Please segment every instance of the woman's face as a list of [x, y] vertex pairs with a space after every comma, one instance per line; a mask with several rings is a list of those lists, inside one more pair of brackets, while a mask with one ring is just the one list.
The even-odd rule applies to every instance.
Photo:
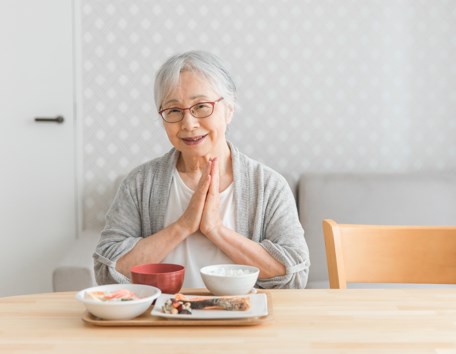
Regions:
[[[191, 115], [189, 110], [185, 110], [183, 119], [181, 121], [174, 123], [163, 122], [168, 138], [173, 146], [182, 153], [184, 158], [193, 158], [204, 157], [208, 158], [218, 156], [227, 146], [225, 135], [227, 126], [231, 121], [234, 110], [227, 106], [223, 100], [215, 104], [213, 114], [206, 118], [196, 118]], [[212, 88], [210, 84], [201, 75], [189, 71], [185, 71], [180, 74], [180, 79], [178, 84], [163, 101], [161, 109], [172, 108], [187, 108], [201, 102], [213, 102], [221, 98]]]

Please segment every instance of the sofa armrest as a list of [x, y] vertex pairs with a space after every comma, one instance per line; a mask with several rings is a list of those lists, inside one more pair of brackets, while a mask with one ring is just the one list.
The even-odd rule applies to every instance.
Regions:
[[54, 291], [77, 291], [97, 285], [95, 279], [93, 267], [93, 260], [92, 256], [99, 238], [99, 232], [95, 231], [85, 231], [72, 243], [69, 250], [64, 256], [61, 261], [56, 267], [53, 272], [52, 279]]

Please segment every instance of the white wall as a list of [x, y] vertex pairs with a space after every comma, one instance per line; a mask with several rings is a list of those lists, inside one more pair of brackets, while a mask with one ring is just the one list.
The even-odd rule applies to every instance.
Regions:
[[241, 110], [236, 115], [228, 137], [246, 153], [295, 178], [302, 172], [375, 172], [429, 170], [438, 171], [455, 170], [456, 164], [456, 1], [383, 0], [231, 1], [222, 0], [98, 1], [81, 0], [81, 48], [83, 143], [83, 220], [85, 228], [101, 228], [112, 196], [113, 181], [140, 163], [160, 155], [170, 148], [153, 103], [153, 81], [155, 70], [169, 55], [189, 49], [207, 49], [219, 55], [227, 61], [238, 85]]

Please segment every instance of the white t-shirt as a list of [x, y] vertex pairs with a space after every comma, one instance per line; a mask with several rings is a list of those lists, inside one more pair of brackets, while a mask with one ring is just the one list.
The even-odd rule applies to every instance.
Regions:
[[[200, 232], [198, 231], [188, 237], [182, 242], [163, 259], [162, 263], [171, 263], [180, 264], [185, 266], [185, 277], [183, 287], [190, 288], [204, 288], [205, 286], [200, 275], [200, 268], [208, 265], [217, 264], [229, 264], [233, 263], [230, 259], [207, 238]], [[186, 185], [176, 169], [173, 173], [167, 211], [166, 212], [164, 226], [166, 227], [177, 220], [183, 213], [187, 207], [194, 192]], [[221, 193], [220, 205], [222, 222], [226, 227], [235, 229], [234, 192], [233, 183]]]

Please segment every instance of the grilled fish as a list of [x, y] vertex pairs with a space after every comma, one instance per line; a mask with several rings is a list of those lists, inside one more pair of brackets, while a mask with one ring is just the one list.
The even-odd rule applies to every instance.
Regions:
[[202, 309], [207, 310], [212, 309], [216, 310], [237, 311], [247, 311], [250, 307], [250, 297], [228, 296], [205, 297], [197, 298], [194, 297], [190, 298], [182, 294], [176, 294], [175, 296], [176, 300], [181, 301], [186, 303], [190, 303], [192, 309]]

